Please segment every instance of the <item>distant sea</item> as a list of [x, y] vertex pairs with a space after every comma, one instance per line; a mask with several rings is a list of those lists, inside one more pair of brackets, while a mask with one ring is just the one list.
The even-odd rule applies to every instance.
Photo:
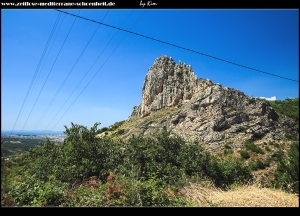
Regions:
[[11, 134], [11, 131], [1, 131], [1, 135], [10, 135], [27, 136], [34, 136], [51, 135], [64, 135], [63, 131], [24, 131], [26, 130], [20, 131], [14, 130]]

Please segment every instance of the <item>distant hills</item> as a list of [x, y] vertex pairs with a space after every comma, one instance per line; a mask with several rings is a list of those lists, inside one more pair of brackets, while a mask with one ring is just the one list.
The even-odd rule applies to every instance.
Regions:
[[1, 131], [1, 135], [8, 135], [12, 134], [10, 135], [29, 136], [46, 135], [56, 135], [63, 134], [63, 131], [50, 131], [46, 130], [46, 131], [41, 130], [37, 131], [30, 131], [22, 130], [24, 131], [18, 130], [16, 130], [11, 133], [11, 131], [5, 130], [3, 131]]

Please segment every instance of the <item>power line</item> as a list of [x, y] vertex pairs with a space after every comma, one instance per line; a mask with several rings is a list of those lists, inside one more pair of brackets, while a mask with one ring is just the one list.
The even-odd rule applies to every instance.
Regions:
[[56, 10], [67, 14], [73, 16], [92, 22], [98, 23], [105, 26], [113, 28], [132, 34], [142, 37], [159, 42], [165, 44], [175, 47], [192, 52], [221, 61], [231, 64], [258, 72], [266, 74], [280, 78], [296, 82], [300, 82], [299, 81], [274, 74], [260, 70], [246, 66], [236, 63], [226, 60], [210, 55], [187, 48], [173, 44], [157, 39], [147, 36], [134, 32], [124, 29], [107, 24], [90, 19], [73, 14], [63, 11], [56, 9]]
[[[73, 91], [69, 96], [67, 100], [64, 103], [56, 114], [52, 119], [45, 129], [45, 131], [48, 127], [56, 117], [61, 110], [65, 105], [70, 98], [76, 90], [87, 75], [95, 64], [106, 49], [110, 43], [116, 35], [118, 32], [117, 30], [113, 36], [103, 49], [89, 69], [82, 78]], [[130, 15], [131, 15], [132, 11], [131, 12], [124, 21], [121, 26], [123, 26], [125, 22], [126, 22]]]
[[28, 89], [25, 97], [20, 110], [18, 114], [17, 118], [15, 122], [12, 130], [10, 134], [11, 135], [14, 130], [14, 129], [22, 111], [26, 101], [28, 97], [33, 84], [37, 75], [37, 73], [39, 70], [41, 64], [44, 58], [44, 56], [54, 33], [58, 23], [61, 16], [61, 13], [59, 13], [56, 20], [49, 37], [43, 52], [42, 55], [42, 56], [39, 62], [36, 70], [33, 77], [29, 87]]
[[[99, 26], [97, 27], [87, 43], [76, 60], [74, 64], [69, 72], [62, 83], [57, 91], [49, 104], [36, 125], [33, 130], [35, 130], [45, 116], [49, 109], [52, 105], [57, 96], [61, 90], [62, 88], [65, 84], [68, 78], [74, 69], [80, 59], [88, 46], [94, 37], [96, 33], [101, 25], [97, 25]], [[107, 11], [103, 19], [108, 15], [106, 14], [110, 11]]]
[[[51, 52], [53, 46], [55, 42], [59, 32], [60, 32], [60, 30], [65, 19], [66, 15], [65, 13], [63, 19], [64, 20], [62, 20], [58, 29], [55, 36], [50, 48], [47, 55], [45, 59], [42, 67], [41, 70], [42, 72], [44, 65], [45, 67], [45, 62], [47, 61], [48, 57]], [[37, 81], [41, 73], [39, 73], [37, 79], [36, 79]], [[33, 88], [31, 92], [33, 92], [34, 88], [34, 85]], [[37, 82], [36, 80], [35, 85]]]
[[[90, 83], [95, 77], [102, 68], [104, 65], [116, 50], [125, 38], [128, 35], [126, 34], [122, 39], [111, 53], [106, 59], [98, 70], [89, 81], [79, 94], [75, 99], [73, 102], [61, 117], [53, 127], [51, 130], [52, 132], [55, 127], [65, 115], [73, 105], [79, 97], [87, 87]], [[133, 25], [131, 28], [132, 29], [140, 19], [144, 13], [146, 11], [143, 11], [143, 13], [141, 15]]]
[[[64, 41], [62, 46], [61, 47], [58, 54], [57, 55], [55, 60], [49, 72], [39, 93], [37, 98], [36, 99], [34, 104], [29, 114], [21, 131], [22, 132], [32, 112], [38, 99], [39, 99], [39, 97], [45, 85], [52, 70], [58, 58], [58, 56], [59, 56], [62, 49], [71, 31], [77, 18], [75, 18], [71, 27]], [[78, 13], [78, 15], [80, 11], [79, 9]]]
[[[63, 24], [65, 17], [64, 18], [59, 27], [59, 28], [54, 39], [54, 41], [56, 41], [56, 39], [62, 25]], [[52, 46], [53, 46], [54, 42], [53, 42], [49, 52], [48, 52], [48, 55], [49, 55], [49, 53], [51, 52], [52, 49]], [[37, 125], [36, 124], [32, 131], [31, 131], [31, 134], [34, 130], [36, 128]], [[66, 14], [65, 14], [66, 15]], [[48, 57], [48, 56], [47, 56]]]

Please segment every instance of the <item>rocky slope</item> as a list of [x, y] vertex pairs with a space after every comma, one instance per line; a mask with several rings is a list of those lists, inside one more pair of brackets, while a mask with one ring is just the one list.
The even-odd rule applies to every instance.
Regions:
[[171, 57], [161, 56], [155, 60], [154, 64], [150, 67], [146, 76], [142, 90], [142, 100], [141, 104], [135, 107], [130, 117], [124, 125], [125, 132], [122, 137], [125, 138], [132, 134], [139, 135], [150, 135], [165, 127], [180, 135], [186, 139], [196, 138], [201, 142], [206, 144], [209, 149], [213, 150], [217, 148], [220, 143], [232, 143], [235, 147], [248, 140], [259, 141], [269, 141], [284, 140], [286, 133], [298, 135], [299, 129], [299, 124], [288, 117], [277, 114], [275, 110], [267, 105], [264, 101], [247, 96], [243, 92], [214, 83], [209, 80], [198, 79], [194, 73], [191, 66], [180, 62], [176, 64]]
[[[119, 122], [114, 125], [107, 131], [100, 133], [99, 136], [103, 136], [108, 135], [116, 138], [127, 139], [133, 135], [137, 136], [140, 135], [152, 137], [159, 131], [165, 127], [188, 141], [197, 141], [203, 145], [207, 151], [224, 158], [226, 150], [230, 150], [233, 157], [242, 158], [240, 150], [247, 150], [250, 156], [245, 163], [251, 163], [258, 160], [270, 164], [264, 169], [258, 169], [255, 173], [256, 181], [262, 183], [268, 183], [272, 177], [276, 168], [276, 163], [273, 159], [273, 153], [280, 150], [286, 153], [293, 141], [289, 138], [293, 136], [299, 138], [299, 123], [286, 116], [279, 114], [264, 101], [250, 97], [238, 90], [226, 87], [208, 80], [198, 79], [194, 73], [191, 66], [180, 62], [176, 64], [171, 57], [161, 56], [155, 60], [154, 64], [150, 67], [146, 76], [142, 90], [142, 101], [140, 105], [134, 107], [133, 111], [129, 118], [125, 121]], [[247, 149], [245, 143], [252, 140], [255, 146], [262, 149], [260, 153]]]
[[[160, 130], [165, 127], [188, 141], [197, 141], [202, 144], [206, 150], [221, 157], [226, 157], [225, 152], [229, 149], [232, 157], [242, 158], [241, 150], [247, 151], [250, 155], [245, 163], [251, 163], [259, 161], [269, 164], [266, 168], [255, 171], [255, 177], [257, 182], [262, 183], [268, 183], [272, 177], [276, 168], [276, 163], [273, 158], [275, 152], [280, 150], [286, 153], [292, 143], [291, 136], [299, 138], [299, 123], [286, 116], [279, 114], [264, 101], [250, 97], [238, 90], [226, 87], [208, 80], [198, 79], [194, 73], [191, 66], [180, 62], [176, 64], [171, 57], [161, 56], [156, 59], [154, 63], [149, 69], [144, 82], [142, 90], [142, 100], [140, 105], [134, 107], [133, 111], [129, 118], [125, 121], [119, 122], [109, 128], [109, 130], [98, 134], [102, 136], [108, 135], [116, 138], [127, 139], [133, 135], [137, 136], [140, 135], [152, 137]], [[247, 149], [246, 145], [247, 141], [252, 141], [255, 146], [259, 148], [262, 152], [257, 152]]]

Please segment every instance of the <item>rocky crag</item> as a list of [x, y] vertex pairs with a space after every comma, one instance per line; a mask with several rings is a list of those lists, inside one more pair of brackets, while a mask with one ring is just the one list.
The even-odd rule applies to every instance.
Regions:
[[266, 102], [248, 96], [238, 90], [226, 87], [208, 80], [198, 79], [194, 73], [191, 66], [180, 62], [177, 65], [172, 58], [163, 55], [157, 58], [154, 63], [149, 69], [144, 82], [142, 90], [142, 100], [141, 104], [135, 107], [131, 115], [124, 126], [125, 130], [123, 137], [126, 138], [132, 134], [139, 135], [152, 135], [164, 127], [166, 127], [186, 139], [193, 137], [206, 144], [209, 149], [213, 150], [217, 148], [219, 143], [231, 143], [237, 146], [248, 140], [259, 141], [272, 141], [281, 140], [285, 138], [286, 133], [298, 135], [299, 131], [299, 124], [288, 117], [277, 114], [273, 108], [268, 106]]
[[269, 163], [269, 166], [265, 169], [258, 169], [255, 173], [256, 180], [261, 183], [267, 183], [272, 177], [276, 168], [276, 163], [273, 159], [273, 153], [279, 150], [283, 150], [286, 154], [292, 142], [288, 137], [294, 136], [299, 138], [299, 123], [286, 116], [279, 114], [263, 100], [253, 98], [246, 95], [241, 91], [214, 83], [210, 80], [205, 80], [197, 77], [193, 71], [191, 66], [180, 62], [176, 64], [171, 57], [163, 56], [156, 58], [154, 63], [149, 69], [144, 82], [142, 90], [142, 100], [140, 105], [134, 107], [133, 111], [127, 120], [118, 123], [110, 127], [108, 131], [103, 130], [98, 136], [111, 136], [118, 139], [125, 139], [129, 138], [133, 135], [137, 136], [152, 137], [159, 131], [165, 128], [189, 141], [195, 141], [203, 145], [206, 150], [212, 153], [223, 157], [227, 149], [230, 148], [233, 157], [241, 158], [240, 150], [247, 150], [246, 146], [247, 141], [251, 141], [264, 152], [259, 153], [248, 151], [251, 157], [245, 161], [248, 163], [258, 160]]

